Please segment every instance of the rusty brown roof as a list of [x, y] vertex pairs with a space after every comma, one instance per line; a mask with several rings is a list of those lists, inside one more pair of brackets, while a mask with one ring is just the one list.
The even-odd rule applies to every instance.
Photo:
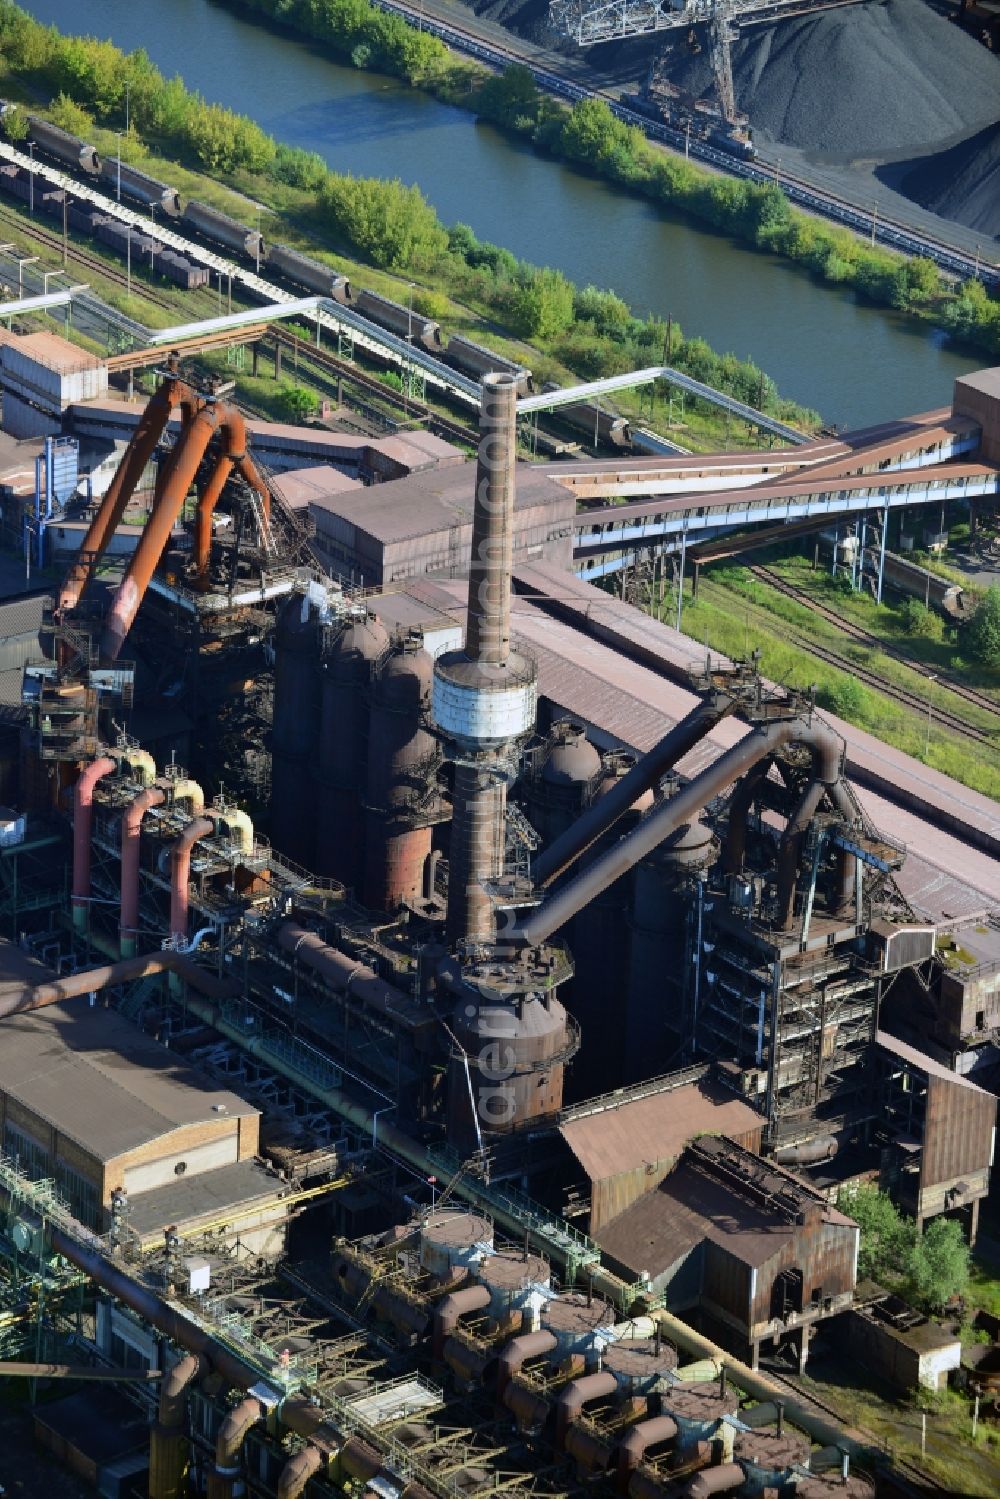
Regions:
[[741, 1139], [763, 1126], [764, 1120], [754, 1109], [708, 1077], [658, 1094], [624, 1102], [563, 1124], [560, 1133], [592, 1181], [630, 1171], [641, 1166], [677, 1159], [690, 1140], [703, 1133], [720, 1134]]

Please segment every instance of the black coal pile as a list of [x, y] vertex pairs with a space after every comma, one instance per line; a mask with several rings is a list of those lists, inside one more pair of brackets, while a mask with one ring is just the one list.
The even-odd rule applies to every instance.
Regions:
[[1000, 122], [945, 151], [898, 164], [888, 173], [881, 170], [877, 174], [906, 196], [933, 212], [956, 221], [987, 236], [1000, 238]]
[[[743, 31], [732, 48], [737, 100], [759, 135], [835, 161], [882, 160], [945, 144], [985, 128], [1000, 119], [1000, 60], [923, 0], [868, 2]], [[710, 94], [712, 82], [707, 46], [695, 54], [680, 40], [671, 49], [670, 78], [695, 97]]]

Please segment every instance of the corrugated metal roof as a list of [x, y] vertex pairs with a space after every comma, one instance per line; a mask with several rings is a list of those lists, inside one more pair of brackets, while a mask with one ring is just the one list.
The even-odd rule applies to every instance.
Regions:
[[0, 641], [27, 635], [37, 635], [41, 627], [44, 610], [52, 601], [51, 596], [43, 592], [12, 598], [0, 603]]
[[659, 1094], [632, 1100], [561, 1125], [560, 1133], [591, 1180], [598, 1180], [648, 1164], [676, 1159], [693, 1137], [707, 1133], [743, 1137], [766, 1123], [760, 1114], [708, 1077]]
[[[595, 1234], [597, 1242], [612, 1258], [639, 1275], [646, 1272], [654, 1279], [704, 1241], [712, 1241], [738, 1260], [751, 1267], [761, 1267], [794, 1239], [801, 1229], [782, 1211], [770, 1209], [697, 1167], [690, 1157], [684, 1157], [676, 1169], [656, 1188]], [[805, 1185], [778, 1170], [775, 1174], [808, 1200], [816, 1197]], [[824, 1204], [822, 1210], [824, 1221], [847, 1227], [852, 1221]]]
[[914, 1069], [932, 1077], [969, 1089], [983, 1095], [985, 1091], [967, 1077], [952, 1070], [937, 1060], [902, 1041], [884, 1030], [877, 1030], [875, 1036], [877, 1045]]
[[[206, 1077], [113, 1012], [90, 1007], [84, 999], [5, 1020], [0, 1051], [0, 1091], [40, 1116], [94, 1157], [106, 1162], [188, 1125], [257, 1115], [259, 1111], [228, 1090], [219, 1089]], [[7, 947], [0, 952], [5, 989], [24, 971], [10, 959], [17, 950]], [[38, 982], [38, 967], [31, 970], [32, 981]]]
[[[363, 494], [342, 497], [335, 510], [349, 523], [385, 544], [425, 536], [457, 526], [471, 525], [475, 485], [475, 467], [470, 463], [415, 472], [407, 477], [366, 488]], [[520, 511], [540, 506], [553, 506], [571, 518], [576, 504], [569, 492], [531, 464], [518, 466], [515, 508]]]

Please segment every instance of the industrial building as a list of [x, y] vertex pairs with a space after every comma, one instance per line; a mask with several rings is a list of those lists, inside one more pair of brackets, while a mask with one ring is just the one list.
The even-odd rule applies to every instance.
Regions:
[[[811, 698], [762, 681], [754, 662], [724, 661], [573, 575], [584, 485], [609, 478], [515, 463], [518, 379], [485, 377], [476, 476], [452, 448], [401, 437], [394, 446], [249, 424], [225, 392], [199, 390], [172, 356], [142, 413], [130, 408], [104, 492], [76, 510], [31, 500], [40, 533], [71, 519], [83, 532], [24, 671], [0, 862], [2, 1056], [4, 1256], [30, 1256], [46, 1295], [48, 1355], [137, 1373], [131, 1397], [150, 1417], [148, 1494], [310, 1496], [347, 1490], [414, 1499], [595, 1492], [649, 1499], [727, 1492], [871, 1493], [906, 1480], [808, 1409], [790, 1407], [760, 1360], [805, 1367], [812, 1335], [853, 1306], [859, 1229], [836, 1205], [841, 1187], [878, 1180], [918, 1219], [954, 1214], [972, 1238], [989, 1184], [996, 1098], [972, 1073], [994, 1028], [954, 987], [983, 979], [961, 926], [988, 944], [1000, 823], [989, 804], [817, 711]], [[991, 475], [995, 390], [989, 372], [956, 398], [956, 416], [900, 423], [893, 442], [918, 452], [982, 440], [963, 468]], [[802, 456], [790, 488], [840, 493], [849, 510], [884, 432]], [[104, 400], [76, 407], [98, 458], [117, 417]], [[146, 521], [116, 556], [118, 530], [149, 480]], [[742, 474], [742, 492], [773, 504], [774, 473]], [[85, 1337], [75, 1307], [83, 1282], [98, 1297]], [[34, 1315], [15, 1279], [8, 1300], [14, 1326]], [[606, 516], [608, 555], [626, 534]]]

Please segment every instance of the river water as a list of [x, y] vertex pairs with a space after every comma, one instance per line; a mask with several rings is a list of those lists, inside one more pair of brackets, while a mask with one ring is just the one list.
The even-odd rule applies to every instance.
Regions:
[[820, 411], [826, 421], [856, 427], [948, 403], [954, 377], [984, 362], [946, 346], [943, 336], [881, 310], [859, 305], [851, 293], [815, 284], [805, 273], [663, 214], [652, 205], [564, 168], [459, 111], [384, 78], [330, 62], [307, 45], [245, 20], [211, 0], [85, 0], [20, 0], [33, 15], [68, 32], [86, 30], [126, 48], [143, 47], [164, 73], [177, 73], [207, 98], [250, 115], [279, 140], [319, 152], [334, 170], [415, 181], [446, 223], [466, 221], [479, 237], [504, 245], [525, 260], [557, 266], [576, 282], [613, 288], [640, 314], [671, 315], [687, 334], [701, 334], [716, 350], [752, 358], [776, 380], [782, 393]]

